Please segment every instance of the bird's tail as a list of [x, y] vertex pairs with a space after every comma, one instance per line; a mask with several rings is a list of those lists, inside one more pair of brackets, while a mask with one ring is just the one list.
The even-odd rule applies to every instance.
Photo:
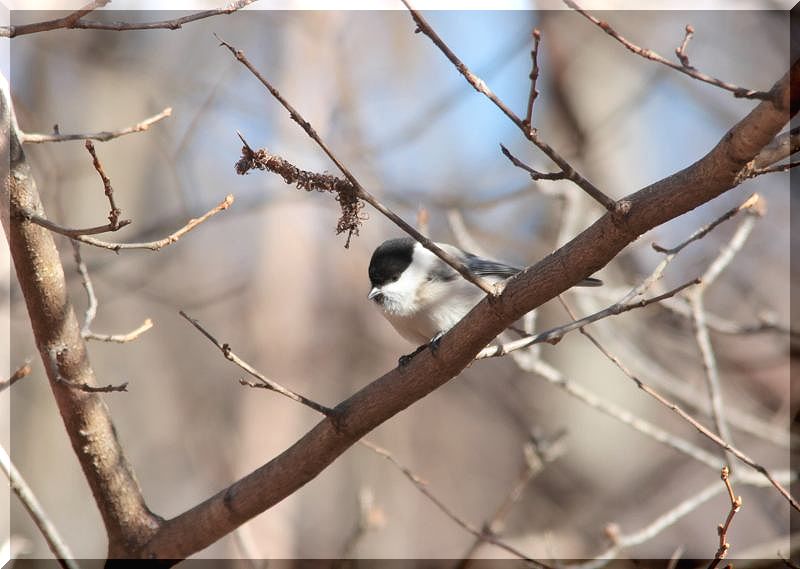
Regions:
[[596, 287], [601, 286], [604, 284], [602, 280], [593, 277], [589, 277], [576, 284], [575, 286], [592, 287]]

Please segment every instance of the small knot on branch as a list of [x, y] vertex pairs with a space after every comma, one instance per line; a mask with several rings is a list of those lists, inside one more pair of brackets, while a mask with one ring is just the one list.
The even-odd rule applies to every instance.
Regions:
[[280, 175], [287, 184], [294, 184], [296, 188], [309, 192], [314, 191], [332, 193], [339, 204], [341, 211], [341, 215], [337, 223], [336, 230], [337, 235], [347, 232], [345, 248], [349, 248], [351, 236], [358, 236], [361, 223], [368, 217], [362, 211], [364, 204], [360, 199], [358, 189], [350, 182], [326, 173], [319, 173], [302, 170], [292, 164], [281, 157], [271, 154], [265, 149], [254, 150], [242, 139], [244, 143], [242, 150], [242, 155], [235, 165], [236, 172], [240, 175], [246, 174], [251, 170], [266, 170]]

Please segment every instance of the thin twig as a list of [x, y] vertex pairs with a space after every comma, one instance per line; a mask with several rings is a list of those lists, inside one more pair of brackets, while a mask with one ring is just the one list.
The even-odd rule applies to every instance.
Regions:
[[20, 132], [21, 140], [24, 143], [36, 143], [59, 142], [90, 139], [105, 142], [123, 136], [148, 130], [150, 126], [172, 115], [172, 107], [167, 107], [159, 113], [141, 121], [134, 125], [117, 130], [92, 133], [61, 134], [59, 133], [48, 134], [28, 133]]
[[[626, 549], [642, 544], [652, 539], [709, 500], [725, 490], [724, 486], [715, 481], [695, 494], [684, 500], [637, 531], [619, 535], [613, 546], [595, 557], [591, 562], [575, 565], [569, 567], [577, 569], [598, 569], [604, 566], [617, 557]], [[760, 487], [767, 484], [762, 478], [742, 477], [740, 474], [733, 477], [739, 483]], [[792, 481], [795, 477], [793, 473], [786, 471], [776, 472], [776, 477], [788, 483]]]
[[78, 383], [72, 382], [59, 378], [57, 382], [70, 388], [89, 393], [128, 392], [127, 388], [129, 384], [127, 381], [117, 385], [110, 384], [105, 386], [95, 386], [84, 383]]
[[127, 343], [136, 340], [144, 333], [152, 328], [154, 324], [150, 318], [146, 318], [140, 326], [126, 333], [116, 334], [102, 334], [89, 331], [83, 334], [82, 335], [84, 339], [113, 343]]
[[[707, 325], [710, 330], [721, 334], [734, 335], [752, 335], [771, 332], [792, 336], [800, 336], [800, 331], [791, 329], [788, 325], [777, 322], [777, 314], [767, 311], [760, 313], [754, 323], [739, 323], [710, 312], [705, 311]], [[685, 298], [678, 297], [671, 299], [667, 299], [659, 305], [664, 308], [683, 317], [691, 318], [691, 308]]]
[[787, 158], [800, 151], [800, 127], [796, 127], [778, 135], [756, 155], [757, 156], [745, 166], [745, 171], [749, 168], [756, 169], [764, 168], [770, 166]]
[[595, 313], [561, 326], [556, 327], [532, 336], [528, 336], [500, 345], [485, 347], [475, 358], [476, 360], [502, 356], [538, 343], [546, 342], [554, 344], [561, 340], [566, 333], [611, 316], [615, 316], [631, 310], [644, 307], [671, 297], [689, 287], [700, 283], [700, 279], [693, 279], [663, 294], [647, 299], [643, 299], [636, 301], [621, 301]]
[[71, 13], [64, 17], [52, 20], [17, 26], [0, 27], [0, 37], [13, 37], [42, 31], [46, 31], [60, 28], [69, 29], [74, 27], [79, 20], [93, 11], [108, 4], [111, 0], [94, 0], [83, 7], [76, 11]]
[[[564, 434], [563, 430], [553, 441], [539, 441], [533, 436], [523, 447], [524, 463], [513, 484], [493, 514], [482, 526], [484, 534], [497, 535], [500, 531], [512, 509], [520, 500], [524, 491], [533, 479], [544, 469], [545, 465], [556, 460], [566, 452], [566, 445], [564, 441]], [[469, 566], [471, 559], [485, 540], [483, 536], [478, 536], [462, 557], [461, 561], [456, 565], [456, 569], [465, 569]]]
[[719, 525], [717, 529], [719, 540], [719, 546], [713, 559], [708, 566], [708, 569], [715, 569], [720, 562], [726, 557], [730, 549], [730, 545], [727, 541], [727, 533], [734, 516], [741, 509], [742, 503], [741, 497], [735, 497], [729, 478], [730, 472], [727, 466], [721, 469], [721, 478], [728, 493], [731, 505], [728, 514], [724, 523]]
[[99, 334], [92, 331], [91, 326], [97, 313], [98, 305], [98, 301], [88, 269], [81, 256], [79, 243], [75, 240], [71, 240], [74, 253], [74, 257], [81, 280], [87, 295], [87, 306], [84, 317], [84, 322], [81, 328], [81, 336], [85, 339], [97, 340], [106, 342], [125, 343], [135, 340], [142, 334], [154, 326], [150, 318], [145, 319], [142, 325], [128, 333], [111, 335], [107, 334]]
[[541, 33], [539, 29], [534, 29], [532, 33], [533, 41], [533, 48], [531, 52], [532, 68], [529, 76], [530, 82], [530, 88], [526, 114], [524, 121], [528, 126], [532, 126], [532, 116], [534, 104], [539, 92], [536, 89], [536, 85], [539, 74], [538, 59], [538, 50], [541, 37]]
[[534, 566], [543, 569], [552, 569], [547, 565], [529, 557], [515, 548], [501, 541], [489, 532], [480, 530], [457, 515], [438, 499], [435, 495], [431, 493], [424, 481], [422, 480], [409, 469], [398, 461], [389, 451], [365, 439], [360, 439], [360, 443], [386, 459], [402, 472], [407, 479], [441, 511], [454, 522], [477, 538], [501, 548], [515, 556], [528, 562]]
[[567, 176], [563, 171], [550, 173], [540, 172], [532, 168], [517, 158], [501, 143], [500, 145], [502, 153], [511, 161], [513, 165], [529, 173], [531, 179], [535, 181], [544, 180], [558, 180], [565, 179]]
[[34, 494], [12, 462], [5, 448], [0, 445], [0, 467], [10, 482], [11, 490], [15, 493], [42, 534], [49, 548], [64, 569], [79, 569], [72, 553], [62, 539], [55, 527], [45, 513]]
[[[104, 22], [79, 19], [85, 16], [78, 11], [65, 18], [17, 26], [0, 27], [0, 37], [15, 37], [28, 34], [59, 29], [87, 29], [119, 31], [165, 29], [173, 30], [181, 28], [184, 24], [219, 15], [230, 14], [250, 4], [256, 0], [239, 0], [224, 8], [204, 11], [169, 20], [140, 23], [116, 22]], [[90, 4], [91, 8], [86, 13], [93, 10], [98, 6], [106, 5], [108, 1], [98, 0]], [[75, 14], [80, 14], [77, 20]]]
[[743, 179], [749, 179], [763, 174], [783, 172], [796, 167], [800, 165], [800, 161], [791, 161], [786, 163], [774, 165], [756, 169], [749, 171]]
[[703, 300], [705, 291], [718, 277], [744, 245], [752, 230], [757, 216], [763, 215], [765, 208], [763, 200], [756, 194], [750, 203], [746, 210], [749, 214], [740, 224], [730, 241], [709, 266], [702, 276], [702, 284], [687, 295], [693, 315], [691, 319], [696, 341], [701, 354], [713, 420], [720, 437], [732, 444], [733, 440], [725, 415], [720, 378], [715, 356], [705, 318], [705, 313]]
[[675, 51], [676, 55], [684, 67], [691, 68], [688, 55], [686, 50], [689, 42], [692, 38], [694, 33], [694, 29], [691, 25], [687, 24], [685, 27], [685, 35], [683, 40], [681, 44], [677, 47]]
[[[768, 470], [728, 442], [701, 424], [677, 405], [666, 399], [640, 379], [615, 356], [610, 352], [591, 334], [584, 328], [580, 328], [580, 332], [588, 339], [630, 379], [643, 391], [674, 412], [690, 424], [698, 431], [726, 451], [730, 452], [741, 461], [762, 474], [795, 509], [800, 511], [800, 505], [787, 489], [780, 484]], [[562, 296], [558, 296], [559, 300], [570, 315], [574, 318], [572, 311]]]
[[50, 364], [54, 372], [54, 382], [75, 390], [92, 393], [127, 392], [128, 381], [118, 385], [111, 384], [104, 386], [91, 385], [87, 383], [66, 380], [62, 375], [60, 367], [67, 354], [67, 348], [54, 348], [49, 351]]
[[546, 154], [553, 162], [559, 166], [565, 177], [577, 185], [610, 212], [625, 216], [629, 208], [627, 201], [615, 202], [580, 174], [558, 153], [546, 143], [539, 138], [538, 132], [515, 114], [488, 86], [485, 82], [471, 71], [456, 55], [427, 22], [420, 13], [411, 7], [407, 0], [402, 0], [419, 30], [429, 37], [474, 89], [488, 98], [518, 127], [525, 137]]
[[341, 209], [341, 215], [337, 223], [336, 234], [347, 233], [347, 240], [344, 247], [349, 247], [351, 237], [359, 234], [361, 224], [367, 217], [362, 213], [363, 203], [358, 197], [358, 190], [348, 181], [326, 173], [318, 173], [300, 169], [283, 158], [268, 152], [264, 149], [253, 150], [241, 134], [237, 132], [244, 145], [242, 149], [242, 156], [236, 165], [236, 172], [241, 175], [245, 175], [252, 169], [264, 170], [280, 175], [286, 184], [293, 184], [296, 188], [307, 191], [327, 192], [333, 194]]
[[26, 360], [22, 365], [17, 368], [9, 378], [9, 379], [4, 381], [0, 381], [0, 392], [1, 392], [10, 387], [15, 383], [21, 379], [27, 376], [31, 373], [32, 369], [30, 360]]
[[132, 220], [122, 220], [117, 223], [116, 227], [110, 223], [105, 225], [86, 228], [67, 228], [59, 225], [49, 220], [44, 217], [29, 210], [23, 210], [22, 213], [25, 219], [56, 233], [69, 237], [73, 239], [77, 239], [82, 236], [100, 234], [115, 231], [130, 224]]
[[723, 222], [746, 210], [752, 210], [759, 211], [762, 206], [760, 195], [756, 193], [750, 196], [741, 204], [729, 210], [712, 222], [700, 228], [684, 241], [671, 248], [665, 248], [655, 243], [652, 244], [652, 248], [656, 251], [668, 255], [673, 255], [678, 253], [689, 244], [702, 238]]
[[724, 465], [719, 458], [688, 440], [673, 434], [633, 414], [628, 410], [598, 396], [577, 383], [568, 379], [556, 368], [540, 359], [525, 361], [515, 357], [514, 359], [518, 366], [525, 371], [537, 374], [549, 383], [561, 389], [590, 407], [599, 411], [632, 428], [643, 435], [675, 450], [717, 471]]
[[[439, 247], [431, 240], [423, 235], [410, 224], [383, 204], [363, 187], [343, 163], [339, 161], [315, 130], [263, 75], [256, 69], [243, 52], [215, 35], [222, 46], [226, 47], [267, 89], [270, 93], [290, 114], [291, 119], [297, 123], [334, 163], [344, 175], [356, 191], [356, 196], [371, 205], [421, 244], [453, 268], [467, 280], [491, 296], [495, 295], [494, 287], [478, 277], [472, 274], [468, 267], [452, 255]], [[246, 151], [253, 153], [252, 149], [245, 143]]]
[[369, 487], [364, 487], [359, 490], [358, 497], [359, 515], [355, 528], [343, 545], [337, 559], [331, 568], [336, 569], [345, 566], [346, 561], [352, 557], [359, 543], [369, 531], [375, 530], [381, 528], [386, 522], [384, 513], [380, 508], [375, 505], [375, 501], [374, 494]]
[[676, 404], [666, 399], [656, 391], [645, 383], [629, 369], [615, 356], [604, 347], [586, 330], [580, 331], [609, 359], [630, 379], [635, 383], [637, 387], [652, 397], [657, 401], [672, 411], [695, 428], [699, 432], [724, 450], [728, 451], [741, 461], [763, 475], [790, 504], [795, 509], [800, 511], [800, 505], [787, 489], [763, 466], [704, 426], [692, 417]]
[[[262, 383], [254, 383], [244, 379], [239, 380], [240, 384], [255, 388], [261, 388], [273, 390], [326, 416], [335, 414], [335, 410], [331, 409], [293, 392], [277, 383], [267, 378], [235, 354], [228, 344], [222, 344], [195, 319], [191, 318], [184, 312], [180, 310], [180, 314], [217, 347], [223, 352], [224, 357], [258, 379]], [[483, 534], [455, 514], [428, 490], [417, 476], [399, 462], [386, 450], [365, 439], [360, 439], [360, 443], [388, 460], [405, 474], [424, 495], [430, 499], [438, 508], [459, 525], [477, 537]], [[486, 536], [484, 540], [498, 546], [515, 555], [530, 562], [543, 569], [552, 569], [547, 566], [529, 558], [512, 547], [491, 536]]]
[[178, 313], [189, 322], [220, 350], [225, 358], [232, 362], [261, 382], [260, 384], [256, 384], [240, 379], [240, 384], [252, 387], [260, 387], [274, 391], [327, 416], [334, 415], [334, 410], [328, 407], [324, 406], [293, 391], [268, 378], [259, 372], [248, 363], [237, 356], [232, 350], [229, 344], [220, 342], [196, 320], [182, 310]]
[[708, 397], [710, 403], [711, 415], [715, 428], [720, 437], [733, 444], [733, 438], [726, 419], [725, 408], [723, 404], [721, 385], [716, 359], [711, 343], [708, 329], [706, 325], [702, 294], [689, 295], [692, 309], [692, 323], [697, 344], [700, 351], [705, 374]]
[[731, 92], [736, 97], [763, 100], [772, 100], [773, 96], [768, 92], [753, 90], [740, 87], [713, 77], [701, 72], [695, 68], [684, 64], [682, 57], [680, 64], [668, 60], [654, 51], [636, 45], [618, 33], [606, 22], [598, 19], [584, 10], [572, 0], [563, 0], [566, 5], [586, 18], [620, 43], [631, 52], [644, 58], [660, 63], [700, 81], [707, 83]]
[[[225, 199], [216, 206], [198, 218], [192, 219], [185, 225], [168, 236], [162, 239], [155, 241], [139, 243], [115, 243], [103, 241], [90, 237], [84, 234], [74, 235], [70, 235], [70, 237], [83, 243], [117, 252], [124, 249], [147, 249], [157, 251], [164, 247], [176, 242], [184, 235], [214, 215], [229, 208], [234, 201], [233, 195], [229, 194]], [[38, 224], [42, 225], [40, 217], [36, 214], [29, 210], [22, 210], [21, 213], [25, 218]], [[47, 228], [53, 230], [52, 226]]]
[[[97, 155], [93, 144], [91, 140], [86, 140], [85, 146], [92, 158], [94, 167], [101, 178], [104, 188], [104, 192], [109, 202], [110, 209], [108, 219], [113, 232], [119, 229], [121, 222], [119, 218], [122, 212], [117, 206], [114, 199], [113, 189], [109, 178], [105, 173]], [[122, 222], [126, 221], [130, 222], [130, 220], [122, 220]]]
[[81, 334], [84, 338], [90, 331], [91, 325], [97, 313], [98, 302], [90, 276], [86, 265], [82, 258], [80, 251], [80, 246], [77, 241], [71, 240], [75, 262], [87, 295], [87, 306], [84, 317], [84, 322], [81, 328]]

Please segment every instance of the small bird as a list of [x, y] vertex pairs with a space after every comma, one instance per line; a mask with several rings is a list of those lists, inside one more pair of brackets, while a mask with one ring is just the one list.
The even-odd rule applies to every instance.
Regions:
[[[373, 253], [368, 270], [371, 288], [367, 298], [377, 304], [386, 318], [401, 336], [417, 345], [431, 343], [434, 349], [439, 338], [467, 314], [485, 295], [479, 288], [462, 278], [460, 274], [419, 243], [409, 237], [386, 240]], [[521, 269], [495, 261], [482, 258], [445, 243], [436, 243], [439, 247], [451, 254], [467, 266], [473, 274], [481, 277], [492, 283], [498, 283], [518, 273]], [[576, 286], [599, 286], [603, 284], [598, 278], [586, 278]]]

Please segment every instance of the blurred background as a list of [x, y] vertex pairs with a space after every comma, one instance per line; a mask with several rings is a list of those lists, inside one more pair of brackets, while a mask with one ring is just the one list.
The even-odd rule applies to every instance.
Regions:
[[[484, 96], [475, 93], [403, 11], [247, 11], [188, 24], [179, 31], [55, 31], [13, 39], [10, 77], [19, 125], [26, 132], [91, 132], [122, 128], [171, 107], [173, 115], [142, 133], [95, 145], [124, 216], [134, 222], [108, 240], [144, 241], [163, 237], [233, 193], [235, 204], [161, 252], [82, 249], [100, 304], [93, 331], [108, 334], [129, 332], [151, 317], [155, 327], [130, 344], [89, 343], [90, 355], [100, 385], [129, 382], [128, 392], [103, 395], [151, 510], [167, 518], [179, 514], [282, 452], [320, 419], [315, 413], [274, 393], [238, 385], [243, 374], [177, 313], [183, 309], [265, 375], [325, 405], [334, 405], [395, 366], [398, 356], [413, 350], [366, 300], [371, 250], [400, 231], [374, 210], [347, 250], [335, 230], [339, 209], [330, 195], [300, 191], [267, 172], [236, 176], [240, 131], [252, 147], [265, 147], [301, 168], [338, 174], [335, 167], [248, 71], [218, 43], [213, 33], [239, 48], [302, 114], [368, 190], [430, 236], [518, 265], [534, 264], [603, 214], [581, 190], [565, 182], [534, 182], [500, 153], [499, 143], [539, 171], [555, 169]], [[535, 558], [592, 558], [610, 547], [608, 523], [630, 535], [719, 480], [718, 472], [645, 436], [506, 359], [477, 362], [452, 381], [380, 427], [370, 437], [427, 482], [430, 491], [475, 527], [490, 520], [525, 470], [526, 449], [560, 449], [530, 481], [504, 521], [501, 538]], [[575, 12], [531, 11], [442, 11], [425, 13], [430, 23], [464, 62], [522, 117], [528, 97], [533, 27], [542, 32], [534, 123], [542, 137], [612, 198], [622, 197], [695, 162], [755, 105], [632, 54]], [[475, 539], [442, 513], [388, 462], [358, 444], [304, 488], [196, 556], [215, 558], [462, 558]], [[642, 237], [600, 272], [603, 288], [572, 291], [565, 297], [582, 316], [613, 303], [650, 273], [662, 258], [649, 244], [672, 246], [757, 191], [768, 206], [740, 253], [704, 297], [708, 313], [748, 326], [766, 314], [788, 327], [790, 286], [789, 175], [773, 174], [758, 178]], [[11, 456], [72, 549], [81, 558], [104, 558], [106, 543], [102, 522], [68, 441], [35, 349], [23, 300], [13, 273], [0, 284], [9, 296], [10, 348], [4, 371], [31, 358], [34, 372], [0, 397], [10, 402]], [[672, 59], [688, 23], [697, 30], [688, 50], [693, 66], [738, 85], [767, 91], [789, 66], [789, 21], [787, 12], [613, 12], [599, 14], [623, 35]], [[797, 407], [797, 392], [790, 389], [790, 341], [786, 333], [734, 334], [711, 331], [735, 445], [776, 472], [790, 467], [789, 422]], [[653, 306], [591, 325], [591, 332], [638, 375], [711, 427], [702, 362], [689, 319], [665, 307]], [[49, 218], [66, 227], [104, 224], [109, 207], [82, 141], [25, 146]], [[574, 384], [714, 453], [718, 450], [675, 415], [646, 396], [577, 331], [539, 354]], [[734, 485], [745, 501], [728, 534], [732, 558], [789, 555], [789, 506], [773, 489]], [[620, 554], [632, 558], [712, 558], [730, 502], [722, 491], [649, 540]], [[681, 252], [653, 293], [667, 290], [703, 273], [733, 234], [743, 215]], [[10, 531], [30, 558], [50, 558], [48, 549], [15, 497], [11, 499]], [[87, 301], [67, 238], [56, 236], [75, 308], [81, 316]], [[145, 21], [181, 16], [166, 11], [98, 11], [94, 19]], [[557, 301], [539, 310], [537, 331], [571, 321]], [[14, 24], [54, 18], [54, 12], [14, 12]], [[504, 550], [484, 544], [475, 557], [505, 557]], [[369, 527], [358, 531], [366, 508]]]

